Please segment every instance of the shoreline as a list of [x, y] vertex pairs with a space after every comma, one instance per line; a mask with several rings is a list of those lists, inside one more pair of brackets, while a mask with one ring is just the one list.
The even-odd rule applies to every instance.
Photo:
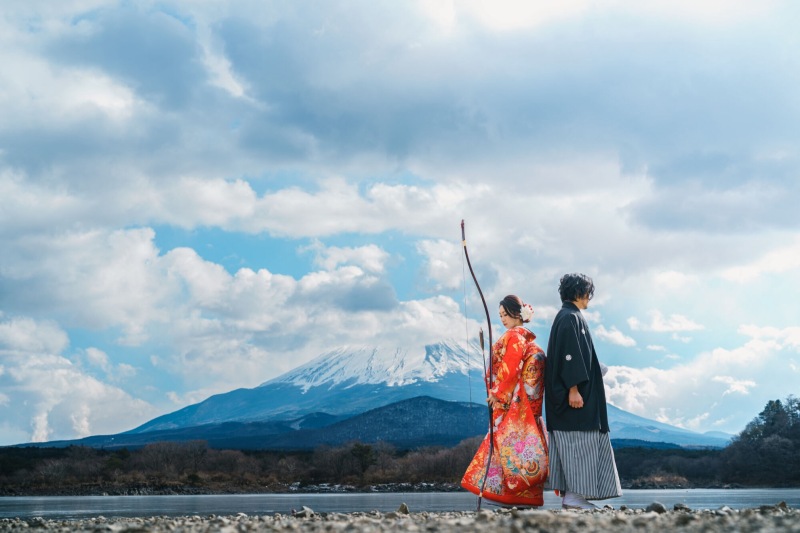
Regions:
[[254, 515], [240, 514], [220, 516], [216, 515], [136, 518], [106, 518], [101, 516], [85, 519], [51, 520], [36, 517], [29, 519], [10, 518], [0, 519], [0, 532], [36, 529], [43, 531], [129, 531], [240, 532], [266, 530], [273, 531], [347, 532], [360, 531], [378, 532], [403, 530], [413, 532], [456, 532], [533, 531], [565, 532], [578, 531], [613, 531], [617, 532], [664, 531], [708, 532], [739, 531], [800, 531], [800, 510], [791, 508], [784, 503], [737, 510], [724, 506], [715, 510], [693, 510], [677, 504], [671, 511], [656, 502], [644, 509], [602, 509], [590, 511], [505, 509], [449, 512], [411, 512], [404, 503], [395, 511], [388, 512], [318, 513], [306, 506], [293, 514]]
[[[173, 483], [130, 485], [116, 485], [99, 483], [57, 488], [47, 487], [0, 487], [0, 497], [74, 496], [146, 496], [179, 495], [188, 496], [217, 495], [272, 494], [343, 494], [347, 493], [360, 494], [393, 493], [445, 493], [466, 491], [458, 484], [441, 482], [392, 483], [363, 486], [323, 483], [302, 486], [298, 483], [263, 486], [201, 486]], [[764, 486], [720, 485], [695, 486], [662, 484], [636, 484], [628, 486], [623, 485], [623, 490], [696, 490], [711, 489], [715, 490], [770, 489], [794, 489], [800, 486], [790, 486], [784, 487]]]

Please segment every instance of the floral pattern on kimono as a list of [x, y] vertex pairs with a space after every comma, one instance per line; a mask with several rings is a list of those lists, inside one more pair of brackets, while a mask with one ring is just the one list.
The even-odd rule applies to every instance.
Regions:
[[[492, 347], [490, 392], [505, 405], [493, 408], [494, 446], [487, 473], [487, 458], [490, 446], [490, 434], [486, 435], [460, 483], [466, 489], [489, 500], [506, 505], [543, 506], [543, 487], [548, 471], [547, 442], [541, 421], [545, 356], [543, 351], [534, 341], [536, 335], [522, 327], [515, 327], [507, 331]], [[481, 495], [484, 474], [486, 474], [486, 482]], [[490, 378], [486, 375], [487, 389]]]

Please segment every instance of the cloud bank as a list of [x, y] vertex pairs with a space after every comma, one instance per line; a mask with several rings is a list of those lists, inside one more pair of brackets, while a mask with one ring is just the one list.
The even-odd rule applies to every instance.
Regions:
[[798, 203], [799, 141], [797, 5], [786, 2], [562, 2], [557, 5], [509, 1], [316, 3], [75, 0], [10, 0], [0, 10], [0, 263], [0, 444], [120, 431], [215, 393], [256, 385], [335, 347], [347, 344], [417, 345], [475, 333], [482, 314], [475, 292], [466, 284], [458, 223], [466, 219], [470, 254], [492, 310], [504, 295], [515, 292], [537, 309], [531, 326], [544, 344], [559, 303], [556, 290], [561, 274], [578, 270], [593, 276], [599, 290], [588, 313], [602, 360], [611, 367], [608, 396], [622, 408], [691, 428], [738, 431], [769, 401], [795, 392], [800, 358], [795, 330], [800, 319], [789, 294], [800, 280]]

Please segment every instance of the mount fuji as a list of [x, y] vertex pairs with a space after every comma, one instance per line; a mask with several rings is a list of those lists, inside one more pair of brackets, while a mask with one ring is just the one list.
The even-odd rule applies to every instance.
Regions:
[[[240, 389], [210, 397], [204, 401], [154, 419], [124, 434], [132, 437], [137, 434], [166, 435], [189, 431], [198, 427], [219, 429], [232, 423], [262, 427], [281, 426], [282, 442], [291, 437], [285, 433], [298, 432], [297, 437], [328, 432], [356, 417], [371, 416], [385, 416], [386, 407], [421, 397], [459, 403], [463, 406], [477, 403], [485, 408], [485, 387], [483, 381], [483, 363], [479, 347], [451, 341], [428, 345], [419, 350], [366, 347], [341, 348], [323, 354], [300, 367], [251, 389]], [[641, 417], [609, 405], [609, 421], [613, 438], [618, 440], [658, 442], [693, 447], [724, 447], [729, 439], [724, 436], [698, 433]]]
[[406, 399], [423, 396], [450, 401], [483, 403], [486, 394], [483, 379], [483, 364], [478, 346], [465, 346], [453, 340], [425, 346], [423, 350], [385, 349], [370, 347], [340, 348], [323, 354], [300, 367], [251, 389], [240, 389], [210, 397], [204, 401], [154, 419], [129, 432], [138, 433], [228, 422], [256, 422], [295, 419], [322, 412], [341, 419]]

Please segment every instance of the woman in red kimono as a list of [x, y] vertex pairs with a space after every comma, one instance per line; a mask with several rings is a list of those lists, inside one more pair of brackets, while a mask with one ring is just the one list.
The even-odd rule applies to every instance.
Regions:
[[[487, 385], [492, 382], [487, 401], [492, 408], [494, 429], [484, 439], [461, 481], [462, 487], [488, 500], [507, 506], [543, 506], [543, 486], [548, 474], [547, 444], [541, 421], [545, 356], [543, 351], [534, 341], [535, 335], [521, 325], [530, 321], [534, 311], [531, 306], [523, 303], [518, 296], [509, 295], [500, 302], [499, 314], [506, 331], [493, 346]], [[487, 462], [492, 434], [494, 438], [490, 463], [487, 470]]]

